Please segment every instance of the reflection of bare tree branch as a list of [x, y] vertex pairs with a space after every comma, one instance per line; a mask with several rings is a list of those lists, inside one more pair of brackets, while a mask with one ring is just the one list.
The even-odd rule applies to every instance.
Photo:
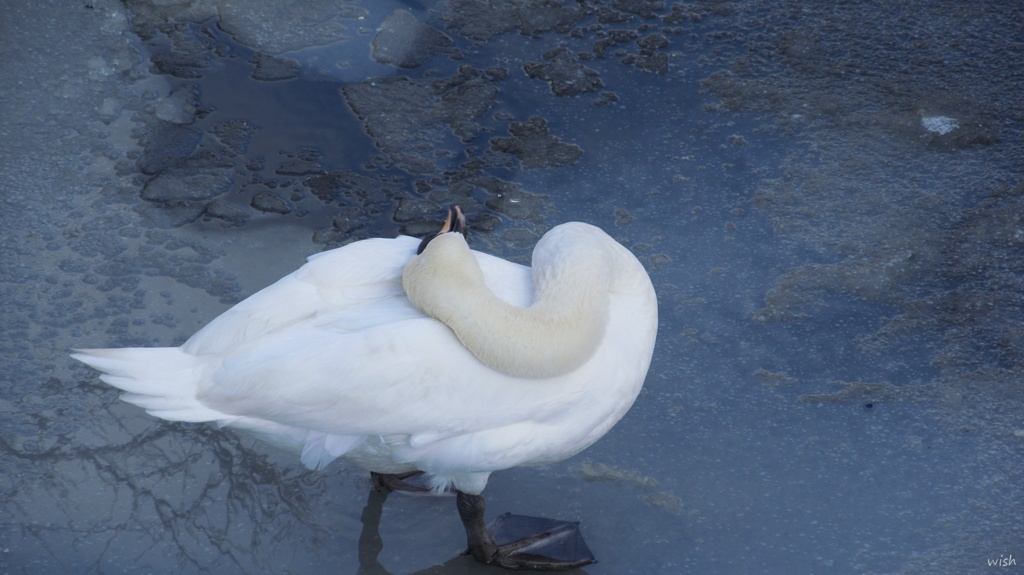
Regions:
[[[34, 436], [0, 435], [0, 461], [13, 472], [3, 478], [0, 518], [21, 534], [4, 541], [15, 553], [30, 549], [41, 551], [39, 560], [59, 571], [122, 572], [135, 565], [150, 565], [166, 572], [245, 572], [278, 570], [283, 541], [296, 541], [296, 526], [317, 540], [331, 537], [330, 526], [317, 524], [309, 503], [324, 491], [323, 475], [311, 473], [297, 465], [280, 467], [269, 463], [268, 456], [244, 447], [242, 438], [209, 426], [184, 424], [157, 424], [133, 434], [108, 407], [94, 405], [102, 400], [95, 394], [86, 400], [93, 402], [92, 426], [60, 434], [47, 434], [61, 414], [42, 409], [18, 428], [37, 431]], [[127, 439], [103, 443], [102, 437], [122, 437]], [[288, 545], [283, 550], [292, 554], [303, 552]], [[89, 549], [76, 557], [76, 547]], [[4, 560], [18, 559], [12, 552]]]
[[[31, 572], [121, 573], [142, 570], [167, 573], [240, 573], [313, 572], [358, 564], [359, 575], [389, 575], [378, 559], [384, 545], [379, 531], [386, 494], [374, 491], [361, 473], [337, 503], [340, 484], [326, 479], [330, 474], [309, 472], [299, 464], [279, 466], [259, 450], [248, 448], [248, 438], [205, 425], [150, 422], [115, 401], [114, 396], [89, 390], [75, 407], [91, 414], [79, 417], [80, 427], [61, 428], [62, 411], [42, 408], [48, 398], [39, 398], [40, 409], [17, 425], [24, 435], [0, 435], [0, 521], [11, 526], [1, 546], [13, 549], [0, 557], [0, 572], [22, 559]], [[456, 556], [443, 565], [430, 567], [418, 573], [492, 573], [495, 569], [481, 565], [467, 556]], [[370, 493], [361, 517], [362, 529], [358, 546], [353, 544], [356, 515], [348, 499], [352, 492]], [[423, 543], [412, 539], [400, 543], [414, 550]]]

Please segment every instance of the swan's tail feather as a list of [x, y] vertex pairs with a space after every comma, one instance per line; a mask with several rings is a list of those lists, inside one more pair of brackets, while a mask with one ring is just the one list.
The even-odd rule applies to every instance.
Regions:
[[202, 359], [187, 353], [176, 347], [161, 348], [120, 348], [75, 350], [71, 357], [101, 372], [100, 378], [105, 382], [124, 391], [120, 399], [143, 408], [152, 415], [166, 420], [197, 422], [211, 421], [230, 422], [234, 417], [206, 407], [197, 399], [198, 383], [203, 365]]
[[204, 422], [215, 421], [221, 426], [227, 426], [251, 432], [268, 442], [302, 454], [302, 462], [311, 469], [319, 469], [361, 444], [365, 437], [333, 435], [251, 417], [229, 415], [206, 407], [197, 398], [198, 386], [207, 358], [190, 354], [177, 347], [161, 348], [123, 348], [74, 350], [71, 357], [101, 372], [100, 378], [105, 382], [123, 391], [121, 399], [144, 409], [153, 416], [172, 421]]

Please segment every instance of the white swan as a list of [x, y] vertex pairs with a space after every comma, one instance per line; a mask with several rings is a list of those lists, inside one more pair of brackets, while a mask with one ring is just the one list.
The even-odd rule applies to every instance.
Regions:
[[[560, 558], [541, 542], [548, 533], [525, 538], [532, 547], [494, 544], [483, 525], [483, 490], [491, 472], [516, 466], [556, 462], [578, 453], [604, 435], [627, 411], [639, 393], [651, 360], [657, 329], [657, 299], [645, 269], [631, 253], [595, 226], [574, 222], [553, 227], [535, 246], [532, 269], [471, 250], [464, 239], [465, 220], [458, 206], [452, 206], [444, 228], [419, 246], [414, 238], [370, 239], [312, 256], [303, 267], [226, 311], [177, 348], [77, 349], [72, 357], [104, 373], [100, 379], [125, 391], [121, 398], [166, 421], [207, 421], [252, 431], [275, 443], [299, 450], [303, 464], [318, 469], [340, 456], [378, 474], [425, 473], [432, 490], [456, 489], [473, 556], [481, 561], [519, 567], [568, 568], [591, 561], [588, 550]], [[404, 483], [389, 477], [386, 486], [403, 488]]]

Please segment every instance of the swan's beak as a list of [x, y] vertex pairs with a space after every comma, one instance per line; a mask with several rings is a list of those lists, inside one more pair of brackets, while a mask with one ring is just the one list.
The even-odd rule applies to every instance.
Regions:
[[440, 230], [435, 234], [424, 237], [417, 250], [417, 255], [421, 254], [429, 242], [442, 234], [452, 232], [457, 232], [465, 235], [467, 230], [467, 225], [465, 216], [460, 206], [455, 203], [449, 207], [445, 221]]

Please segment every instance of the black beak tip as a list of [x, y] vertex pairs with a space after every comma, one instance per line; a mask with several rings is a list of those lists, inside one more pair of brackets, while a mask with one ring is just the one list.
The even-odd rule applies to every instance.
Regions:
[[441, 228], [437, 233], [428, 235], [424, 237], [417, 249], [416, 254], [418, 255], [422, 253], [431, 240], [444, 233], [453, 232], [457, 232], [466, 235], [468, 227], [465, 216], [460, 206], [456, 204], [452, 204], [448, 209], [446, 218]]
[[449, 207], [449, 214], [446, 222], [450, 222], [445, 231], [456, 232], [466, 235], [468, 228], [467, 220], [461, 206], [454, 204]]

